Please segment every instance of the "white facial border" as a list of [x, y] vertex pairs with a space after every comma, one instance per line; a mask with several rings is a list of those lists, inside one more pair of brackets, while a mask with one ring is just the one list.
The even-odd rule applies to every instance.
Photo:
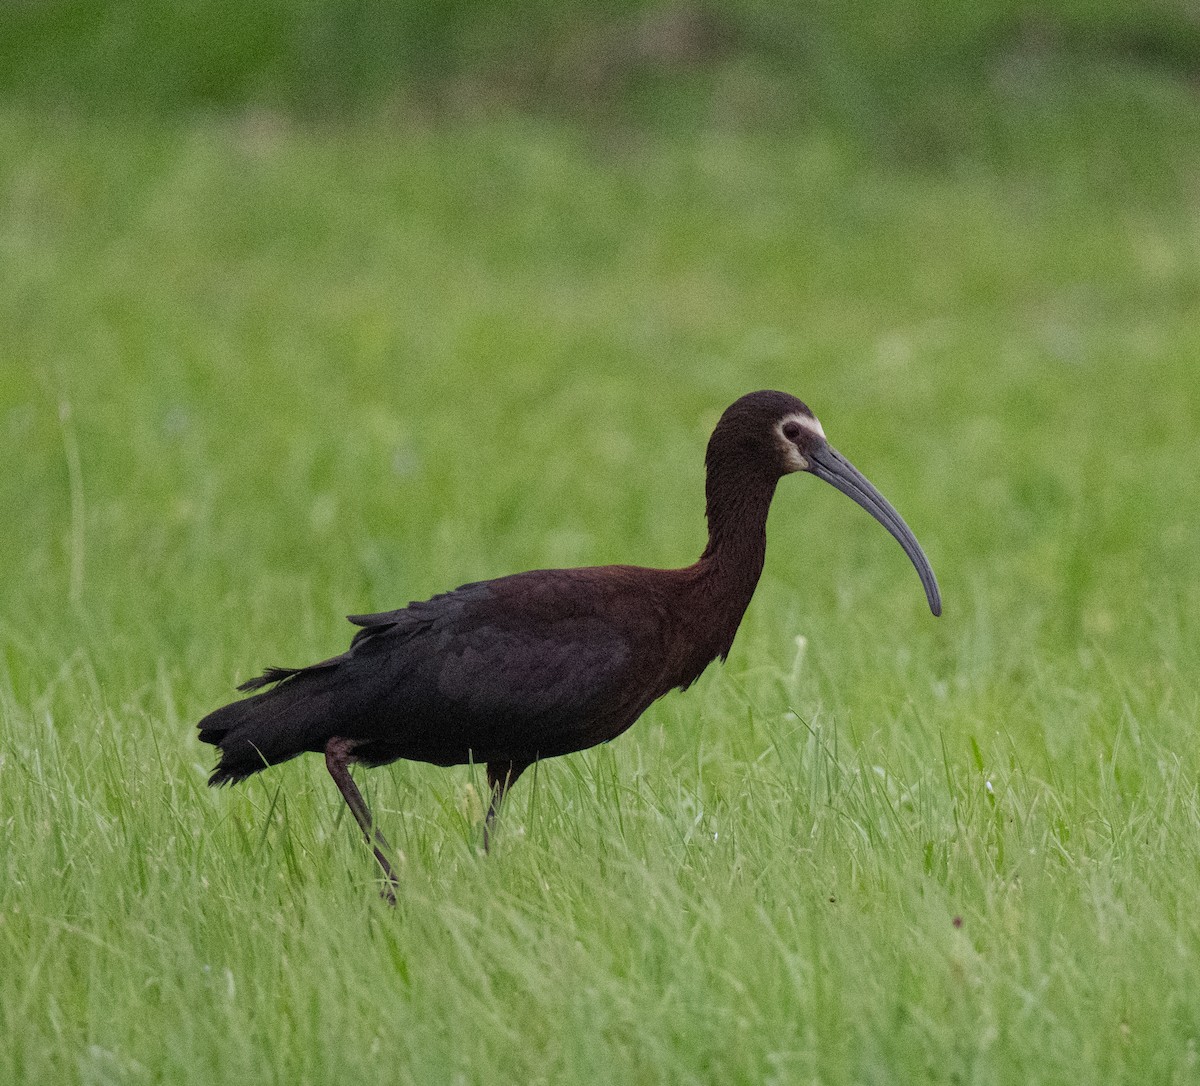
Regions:
[[785, 426], [793, 423], [825, 440], [825, 432], [816, 417], [795, 413], [780, 419], [776, 427], [778, 438], [782, 448], [786, 465], [789, 471], [802, 471], [808, 469], [809, 463], [793, 442], [788, 439], [783, 433]]

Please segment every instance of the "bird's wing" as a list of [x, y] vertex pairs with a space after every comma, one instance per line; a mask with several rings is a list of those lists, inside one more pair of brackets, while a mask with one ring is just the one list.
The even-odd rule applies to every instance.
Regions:
[[383, 612], [352, 615], [346, 615], [347, 621], [359, 627], [352, 638], [351, 651], [361, 650], [366, 643], [385, 636], [404, 640], [417, 633], [427, 630], [439, 617], [457, 610], [459, 606], [489, 587], [489, 582], [474, 582], [460, 586], [451, 591], [433, 596], [429, 600], [411, 603], [406, 607]]
[[431, 743], [460, 741], [477, 750], [531, 743], [548, 753], [550, 738], [565, 743], [579, 728], [585, 730], [623, 702], [622, 685], [629, 676], [634, 657], [634, 639], [610, 611], [603, 587], [575, 578], [542, 573], [470, 585], [401, 610], [351, 618], [359, 626], [350, 653], [357, 663], [370, 666], [392, 693], [384, 701], [402, 705], [404, 713]]
[[573, 718], [588, 711], [606, 698], [625, 672], [631, 656], [628, 640], [610, 624], [596, 617], [566, 617], [542, 623], [499, 626], [488, 622], [466, 623], [449, 638], [437, 670], [438, 695], [472, 717], [498, 717], [504, 719]]

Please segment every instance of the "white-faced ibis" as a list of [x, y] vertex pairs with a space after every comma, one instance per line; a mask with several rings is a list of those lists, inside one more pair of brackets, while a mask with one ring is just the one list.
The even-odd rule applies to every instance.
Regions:
[[779, 478], [803, 470], [826, 481], [864, 507], [896, 538], [917, 569], [934, 616], [942, 609], [935, 576], [919, 544], [897, 512], [853, 466], [828, 444], [821, 426], [804, 402], [782, 392], [762, 391], [741, 397], [724, 412], [707, 444], [707, 546], [695, 565], [665, 570], [620, 565], [533, 571], [475, 583], [390, 612], [349, 617], [359, 628], [346, 652], [305, 668], [270, 668], [238, 689], [265, 691], [218, 709], [200, 722], [200, 738], [222, 752], [209, 784], [233, 783], [304, 752], [324, 753], [327, 767], [386, 875], [389, 899], [395, 882], [387, 847], [346, 767], [353, 762], [375, 767], [402, 758], [444, 766], [484, 762], [491, 793], [484, 828], [484, 844], [506, 791], [534, 761], [583, 750], [622, 734], [654, 701], [673, 689], [689, 687], [713, 660], [726, 658], [763, 568], [767, 513]]

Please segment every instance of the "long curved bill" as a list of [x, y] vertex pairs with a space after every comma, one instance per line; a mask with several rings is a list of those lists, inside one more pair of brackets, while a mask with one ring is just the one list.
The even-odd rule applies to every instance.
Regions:
[[894, 508], [856, 468], [830, 445], [822, 443], [817, 449], [806, 450], [810, 472], [833, 486], [865, 509], [886, 528], [899, 543], [917, 570], [932, 613], [937, 617], [941, 612], [941, 596], [934, 573], [922, 549], [912, 532]]

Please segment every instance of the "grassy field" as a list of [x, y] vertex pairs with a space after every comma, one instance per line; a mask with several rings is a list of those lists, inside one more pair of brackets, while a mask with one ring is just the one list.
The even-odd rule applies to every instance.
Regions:
[[[1200, 1076], [1200, 792], [1197, 787], [1200, 405], [1200, 123], [1174, 90], [1082, 95], [1074, 125], [1057, 128], [1033, 106], [998, 151], [931, 172], [885, 164], [816, 131], [783, 139], [716, 131], [650, 138], [510, 118], [448, 127], [294, 124], [266, 112], [139, 124], [16, 107], [0, 111], [0, 885], [0, 1075], [4, 1083], [1184, 1083]], [[379, 901], [372, 862], [317, 759], [301, 759], [219, 795], [204, 788], [212, 752], [196, 743], [193, 723], [263, 665], [309, 662], [345, 644], [343, 614], [391, 607], [465, 581], [538, 566], [618, 561], [684, 565], [702, 549], [702, 447], [721, 409], [743, 391], [778, 386], [810, 402], [835, 443], [893, 500], [923, 541], [943, 584], [945, 617], [933, 620], [901, 551], [863, 511], [808, 476], [784, 481], [772, 515], [767, 571], [727, 666], [657, 705], [615, 745], [543, 764], [515, 790], [495, 855], [481, 856], [480, 773], [401, 764], [358, 777], [403, 860], [398, 908]]]

